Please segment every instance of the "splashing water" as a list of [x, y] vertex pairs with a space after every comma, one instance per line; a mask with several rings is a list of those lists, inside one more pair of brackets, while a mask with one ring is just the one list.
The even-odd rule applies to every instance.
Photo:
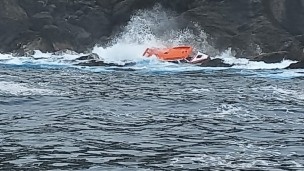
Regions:
[[[165, 62], [161, 62], [154, 57], [148, 58], [141, 56], [147, 47], [169, 47], [183, 45], [189, 45], [202, 52], [208, 54], [219, 54], [213, 55], [212, 59], [218, 58], [229, 64], [233, 65], [232, 69], [236, 69], [241, 73], [247, 75], [254, 75], [260, 77], [290, 78], [302, 76], [304, 75], [299, 71], [282, 70], [295, 61], [284, 60], [282, 63], [268, 64], [261, 62], [256, 62], [243, 58], [235, 58], [232, 54], [230, 49], [220, 54], [217, 50], [210, 45], [207, 40], [207, 35], [200, 27], [197, 23], [184, 23], [174, 12], [163, 9], [159, 4], [149, 10], [139, 10], [136, 14], [132, 16], [130, 20], [121, 33], [120, 33], [105, 47], [95, 46], [91, 52], [98, 55], [101, 59], [107, 63], [125, 64], [129, 62], [135, 62], [135, 65], [127, 68], [148, 72], [172, 72], [191, 71], [229, 69], [227, 68], [206, 68], [198, 66], [174, 64]], [[0, 65], [37, 66], [49, 68], [56, 67], [70, 67], [81, 68], [75, 66], [75, 58], [89, 54], [78, 54], [74, 52], [70, 52], [62, 54], [43, 53], [36, 50], [34, 55], [30, 57], [14, 57], [10, 54], [0, 54]], [[82, 69], [97, 71], [106, 71], [105, 67], [82, 67]], [[279, 73], [269, 73], [269, 69], [281, 69]], [[259, 70], [268, 70], [262, 72]], [[187, 26], [191, 25], [191, 29]]]
[[214, 57], [213, 59], [217, 58], [222, 59], [225, 63], [233, 65], [232, 69], [233, 68], [238, 69], [249, 69], [253, 70], [260, 69], [283, 69], [290, 65], [291, 64], [296, 62], [294, 61], [288, 60], [284, 60], [280, 63], [271, 63], [266, 64], [265, 62], [251, 61], [249, 59], [243, 58], [237, 58], [232, 55], [232, 53], [231, 48], [219, 55]]
[[[184, 45], [190, 45], [203, 50], [201, 51], [211, 50], [215, 51], [215, 49], [210, 46], [206, 40], [207, 37], [205, 33], [200, 29], [198, 25], [195, 25], [195, 31], [201, 34], [198, 36], [194, 35], [193, 30], [185, 28], [180, 28], [181, 23], [177, 17], [176, 19], [174, 12], [170, 11], [165, 11], [161, 6], [157, 5], [151, 10], [139, 10], [130, 20], [128, 24], [120, 34], [118, 34], [110, 44], [111, 46], [105, 48], [96, 46], [93, 51], [101, 57], [108, 62], [114, 62], [126, 60], [129, 61], [140, 61], [146, 59], [141, 56], [147, 47], [168, 47]], [[199, 37], [201, 42], [194, 41]]]

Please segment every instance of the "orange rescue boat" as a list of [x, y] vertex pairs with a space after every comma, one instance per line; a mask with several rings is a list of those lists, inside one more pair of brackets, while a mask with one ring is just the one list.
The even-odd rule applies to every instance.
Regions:
[[174, 61], [191, 63], [193, 64], [202, 63], [208, 60], [210, 60], [210, 58], [208, 55], [195, 51], [194, 52], [194, 48], [190, 46], [177, 46], [179, 47], [165, 48], [147, 48], [143, 55], [143, 56], [150, 57], [154, 55], [159, 59], [163, 61]]

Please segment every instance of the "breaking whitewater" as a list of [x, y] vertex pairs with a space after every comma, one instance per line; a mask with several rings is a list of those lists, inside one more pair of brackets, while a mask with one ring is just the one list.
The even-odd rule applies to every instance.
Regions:
[[[190, 71], [219, 70], [223, 70], [232, 69], [236, 72], [245, 74], [249, 72], [252, 77], [254, 74], [259, 77], [282, 78], [291, 78], [304, 76], [301, 70], [283, 70], [288, 66], [296, 61], [285, 60], [281, 63], [267, 64], [263, 62], [254, 62], [247, 59], [239, 58], [235, 58], [230, 49], [224, 52], [220, 52], [212, 47], [207, 41], [207, 36], [199, 26], [193, 23], [192, 29], [178, 29], [180, 23], [177, 22], [173, 12], [164, 11], [161, 6], [156, 6], [151, 10], [140, 10], [133, 16], [128, 24], [121, 33], [116, 36], [113, 40], [103, 47], [96, 45], [89, 54], [79, 54], [74, 52], [56, 53], [43, 53], [38, 50], [34, 51], [34, 55], [23, 57], [19, 57], [12, 54], [0, 54], [0, 64], [4, 67], [18, 67], [22, 66], [32, 68], [53, 68], [89, 70], [94, 72], [117, 71], [116, 66], [111, 65], [107, 67], [107, 65], [98, 67], [88, 67], [78, 66], [80, 61], [75, 60], [82, 56], [87, 56], [93, 53], [100, 60], [104, 62], [119, 65], [119, 70], [125, 70], [141, 72], [154, 72], [161, 73]], [[158, 61], [156, 57], [148, 59], [142, 56], [146, 48], [151, 47], [171, 47], [181, 45], [190, 45], [202, 52], [210, 55], [212, 60], [218, 58], [223, 60], [227, 64], [234, 65], [231, 67], [204, 67], [189, 65], [174, 64], [165, 62]], [[132, 62], [132, 65], [121, 66]], [[269, 73], [265, 70], [272, 70]], [[257, 47], [257, 52], [260, 51]]]

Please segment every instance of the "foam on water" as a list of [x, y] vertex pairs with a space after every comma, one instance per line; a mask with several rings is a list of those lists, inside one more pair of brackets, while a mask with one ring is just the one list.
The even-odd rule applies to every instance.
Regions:
[[[225, 168], [230, 167], [228, 168], [243, 169], [251, 169], [255, 168], [264, 169], [268, 170], [271, 167], [275, 167], [282, 163], [275, 160], [266, 160], [260, 156], [265, 156], [280, 157], [282, 154], [276, 150], [271, 149], [271, 147], [260, 147], [253, 144], [249, 144], [246, 142], [238, 142], [242, 143], [237, 146], [229, 144], [240, 151], [234, 152], [226, 153], [226, 155], [218, 154], [204, 154], [193, 156], [186, 156], [178, 157], [171, 159], [170, 165], [173, 166], [183, 168], [189, 168], [190, 166], [184, 163], [192, 163], [192, 167], [194, 167], [197, 169], [214, 167], [219, 168]], [[298, 161], [291, 161], [290, 165], [295, 168], [301, 168], [304, 166]]]
[[277, 86], [266, 86], [268, 87], [254, 88], [253, 89], [253, 90], [264, 91], [268, 92], [272, 92], [272, 94], [277, 96], [278, 99], [291, 99], [296, 100], [294, 99], [300, 100], [304, 100], [304, 91], [294, 90], [289, 89], [285, 88], [281, 88]]
[[2, 94], [2, 93], [11, 95], [20, 96], [39, 95], [51, 95], [58, 94], [54, 91], [49, 89], [43, 89], [39, 88], [29, 87], [29, 85], [19, 83], [9, 82], [2, 81], [1, 83], [0, 81], [0, 94]]
[[[157, 4], [153, 9], [147, 10], [140, 10], [131, 18], [129, 22], [123, 29], [107, 46], [103, 47], [97, 45], [93, 48], [92, 53], [96, 53], [103, 60], [108, 63], [124, 64], [130, 62], [136, 62], [134, 66], [124, 67], [127, 69], [132, 69], [147, 72], [161, 72], [165, 73], [172, 72], [211, 70], [230, 69], [228, 68], [208, 68], [184, 64], [173, 64], [159, 61], [155, 57], [147, 58], [141, 56], [147, 47], [160, 47], [186, 45], [190, 45], [204, 53], [211, 54], [218, 54], [220, 53], [208, 43], [206, 33], [195, 23], [191, 23], [191, 28], [185, 27], [181, 21], [177, 19], [175, 13], [164, 9]], [[302, 70], [282, 70], [296, 61], [283, 60], [283, 62], [274, 64], [267, 64], [263, 62], [256, 62], [243, 58], [235, 58], [232, 54], [230, 48], [226, 51], [219, 55], [215, 55], [211, 58], [218, 58], [224, 60], [225, 63], [235, 65], [231, 68], [238, 70], [241, 74], [250, 75], [257, 77], [284, 78], [291, 78], [303, 76]], [[15, 57], [11, 54], [0, 54], [0, 64], [4, 65], [33, 66], [37, 66], [48, 68], [58, 68], [71, 67], [98, 72], [110, 71], [112, 67], [75, 67], [75, 59], [86, 54], [78, 54], [74, 52], [69, 52], [60, 54], [44, 53], [38, 50], [30, 57]], [[268, 72], [274, 69], [282, 69], [277, 72]], [[265, 72], [260, 69], [266, 70]]]
[[43, 53], [41, 51], [37, 50], [35, 50], [33, 55], [29, 57], [22, 57], [14, 56], [11, 54], [1, 54], [0, 57], [0, 62], [1, 64], [20, 65], [29, 65], [27, 66], [36, 65], [45, 65], [71, 66], [73, 61], [74, 60], [79, 57], [84, 55], [86, 54], [79, 54], [72, 52], [65, 53], [63, 54]]
[[214, 58], [218, 58], [223, 60], [225, 63], [233, 65], [232, 68], [239, 69], [249, 69], [253, 70], [262, 69], [283, 69], [290, 65], [291, 64], [296, 62], [297, 61], [285, 60], [284, 60], [280, 63], [269, 63], [254, 61], [249, 61], [248, 59], [244, 58], [237, 58], [232, 55], [231, 49], [229, 49], [220, 55], [214, 57]]

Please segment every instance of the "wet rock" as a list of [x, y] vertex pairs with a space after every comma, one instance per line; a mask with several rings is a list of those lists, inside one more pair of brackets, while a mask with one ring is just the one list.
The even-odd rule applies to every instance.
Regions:
[[128, 68], [111, 68], [111, 70], [118, 71], [124, 71], [128, 72], [133, 71], [138, 71], [136, 69]]
[[92, 67], [95, 66], [110, 67], [114, 66], [117, 67], [132, 66], [136, 64], [136, 63], [131, 62], [123, 64], [111, 63], [107, 63], [102, 60], [89, 60], [91, 61], [81, 62], [75, 65], [82, 66], [88, 66]]
[[289, 53], [286, 51], [281, 51], [279, 52], [275, 52], [271, 53], [263, 54], [250, 58], [251, 61], [262, 61], [266, 63], [277, 63], [281, 62], [286, 58]]
[[105, 63], [104, 61], [98, 60], [89, 60], [91, 61], [83, 62], [77, 64], [75, 65], [84, 66], [117, 66], [117, 64], [109, 63]]
[[193, 28], [193, 22], [197, 23], [207, 33], [209, 42], [217, 49], [221, 52], [226, 50], [230, 47], [236, 52], [236, 57], [245, 57], [252, 60], [263, 61], [269, 63], [281, 61], [282, 57], [283, 58], [301, 61], [301, 52], [304, 42], [304, 0], [253, 0], [249, 1], [239, 0], [155, 0], [81, 0], [74, 1], [62, 0], [2, 0], [0, 3], [0, 52], [14, 52], [22, 54], [32, 50], [40, 50], [44, 52], [51, 52], [68, 49], [78, 52], [83, 52], [91, 48], [96, 44], [106, 44], [116, 33], [123, 26], [129, 21], [131, 16], [139, 9], [144, 9], [151, 8], [158, 3], [162, 5], [165, 9], [169, 9], [175, 12], [174, 16], [177, 20], [179, 24], [169, 27], [163, 27], [167, 29], [176, 29]]
[[225, 62], [221, 59], [213, 59], [208, 61], [207, 61], [201, 64], [200, 66], [203, 67], [229, 67], [234, 66], [229, 64], [223, 63]]
[[296, 63], [294, 63], [287, 67], [286, 69], [304, 69], [304, 60], [302, 61], [300, 61]]
[[82, 56], [76, 59], [77, 60], [82, 60], [80, 61], [87, 60], [95, 60], [99, 59], [99, 56], [97, 54], [93, 53], [85, 56]]

